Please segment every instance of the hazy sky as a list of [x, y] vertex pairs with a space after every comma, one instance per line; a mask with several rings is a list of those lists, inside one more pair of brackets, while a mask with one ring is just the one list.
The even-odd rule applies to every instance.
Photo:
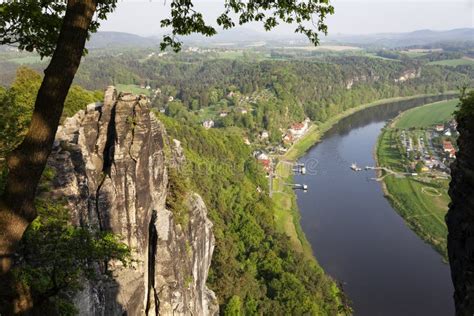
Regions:
[[[423, 29], [443, 30], [466, 27], [474, 27], [474, 0], [446, 0], [442, 1], [418, 0], [332, 0], [336, 13], [327, 19], [330, 34], [342, 33], [347, 34], [359, 34], [393, 32], [406, 32]], [[116, 31], [127, 32], [146, 36], [161, 33], [158, 21], [169, 14], [169, 6], [170, 0], [119, 0], [118, 7], [116, 11], [110, 15], [108, 20], [102, 23], [101, 31]], [[214, 22], [217, 15], [221, 12], [223, 0], [195, 0], [196, 9], [200, 10], [207, 17], [209, 22]], [[281, 26], [277, 31], [283, 33], [292, 33], [292, 28], [288, 26]], [[250, 27], [257, 30], [263, 30], [261, 26], [253, 23]]]

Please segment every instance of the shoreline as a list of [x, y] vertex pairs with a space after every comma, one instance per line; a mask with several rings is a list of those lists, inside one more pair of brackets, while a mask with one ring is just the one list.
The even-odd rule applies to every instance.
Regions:
[[[420, 223], [406, 215], [409, 211], [403, 205], [397, 197], [397, 195], [391, 193], [386, 182], [385, 178], [380, 181], [380, 183], [384, 196], [398, 215], [400, 216], [407, 225], [415, 234], [432, 248], [440, 255], [443, 262], [448, 264], [448, 260], [446, 251], [446, 247], [440, 247], [440, 243], [436, 243], [436, 239], [428, 232], [421, 228]], [[374, 156], [374, 160], [377, 166], [380, 167], [379, 150], [382, 145], [383, 139], [388, 130], [394, 128], [396, 123], [402, 116], [404, 114], [411, 110], [434, 104], [439, 102], [435, 102], [433, 103], [427, 104], [404, 111], [398, 115], [390, 122], [386, 124], [379, 135], [373, 152]], [[377, 170], [377, 178], [383, 176], [383, 170]]]
[[317, 263], [317, 260], [311, 246], [306, 237], [300, 225], [300, 212], [296, 202], [296, 195], [292, 189], [288, 187], [284, 187], [281, 183], [294, 183], [292, 171], [284, 167], [283, 161], [286, 163], [296, 161], [305, 154], [315, 145], [320, 142], [325, 133], [336, 124], [343, 119], [362, 110], [380, 105], [398, 101], [406, 101], [419, 98], [443, 95], [447, 96], [456, 94], [458, 91], [448, 91], [444, 93], [432, 94], [421, 94], [405, 97], [398, 97], [383, 99], [361, 105], [347, 110], [333, 117], [321, 124], [317, 125], [313, 123], [305, 134], [294, 143], [284, 155], [278, 156], [278, 161], [275, 167], [275, 175], [272, 182], [274, 188], [278, 188], [279, 184], [285, 188], [279, 192], [274, 192], [272, 199], [276, 206], [275, 215], [277, 225], [290, 239], [295, 248], [300, 251], [307, 257]]
[[[453, 95], [457, 92], [450, 91], [443, 94], [423, 94], [407, 97], [400, 97], [384, 99], [379, 100], [352, 108], [337, 115], [325, 122], [319, 125], [313, 123], [305, 134], [293, 144], [285, 154], [278, 157], [278, 161], [275, 167], [272, 183], [272, 188], [282, 188], [281, 191], [274, 192], [271, 198], [274, 204], [274, 216], [277, 228], [287, 235], [296, 250], [301, 252], [315, 267], [321, 270], [328, 278], [332, 280], [333, 297], [342, 305], [347, 305], [348, 298], [344, 293], [343, 288], [338, 280], [334, 279], [320, 266], [315, 254], [301, 226], [301, 214], [296, 201], [297, 197], [293, 189], [284, 184], [294, 183], [292, 168], [285, 168], [289, 163], [294, 162], [304, 155], [314, 146], [319, 143], [326, 132], [341, 120], [351, 115], [368, 108], [393, 102], [409, 100], [432, 96], [445, 95]], [[385, 188], [385, 183], [382, 183], [384, 193], [389, 191]], [[376, 157], [376, 151], [372, 152]]]

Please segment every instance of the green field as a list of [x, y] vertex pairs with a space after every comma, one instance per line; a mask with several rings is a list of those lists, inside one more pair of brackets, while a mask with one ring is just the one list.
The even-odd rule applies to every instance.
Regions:
[[[403, 177], [397, 177], [389, 175], [383, 178], [384, 191], [387, 197], [399, 214], [403, 217], [410, 227], [414, 231], [424, 240], [430, 243], [447, 261], [447, 250], [446, 246], [447, 228], [444, 220], [450, 200], [448, 193], [450, 179], [435, 178], [426, 173], [421, 173], [417, 176]], [[403, 112], [390, 126], [385, 128], [379, 137], [376, 152], [376, 156], [378, 165], [397, 171], [405, 172], [407, 164], [405, 153], [400, 148], [400, 129], [415, 128], [410, 133], [427, 133], [421, 129], [451, 120], [459, 100], [454, 100], [437, 102], [419, 107]], [[386, 175], [384, 170], [381, 175]]]
[[421, 57], [428, 54], [428, 52], [424, 52], [410, 51], [402, 51], [400, 52], [406, 55], [411, 58], [414, 58]]
[[447, 121], [451, 118], [453, 113], [456, 109], [457, 104], [459, 103], [459, 99], [454, 99], [456, 100], [443, 101], [430, 104], [412, 109], [405, 112], [400, 116], [395, 124], [397, 128], [405, 129], [412, 128], [425, 128], [434, 125], [438, 123], [442, 123]]
[[44, 61], [44, 62], [49, 61], [49, 58], [48, 58], [41, 60], [40, 56], [32, 55], [28, 55], [28, 56], [13, 58], [7, 60], [9, 61], [18, 64], [22, 65], [29, 64], [35, 64]]
[[[383, 178], [384, 191], [387, 197], [397, 211], [405, 220], [413, 231], [414, 231], [424, 240], [428, 242], [442, 255], [444, 259], [447, 259], [447, 251], [446, 247], [447, 229], [444, 219], [447, 211], [450, 199], [447, 193], [449, 184], [449, 180], [443, 179], [436, 179], [426, 176], [408, 177], [398, 178], [390, 175]], [[399, 133], [394, 129], [390, 128], [386, 128], [382, 133], [379, 138], [376, 152], [378, 165], [389, 168], [396, 171], [404, 171], [403, 157], [396, 145], [399, 138]]]
[[474, 59], [464, 58], [461, 58], [457, 59], [448, 59], [446, 60], [434, 61], [427, 64], [431, 65], [438, 65], [455, 67], [461, 65], [474, 65]]
[[119, 92], [130, 92], [134, 94], [143, 94], [149, 96], [151, 91], [143, 88], [140, 88], [140, 86], [131, 84], [118, 84], [117, 83], [116, 88]]

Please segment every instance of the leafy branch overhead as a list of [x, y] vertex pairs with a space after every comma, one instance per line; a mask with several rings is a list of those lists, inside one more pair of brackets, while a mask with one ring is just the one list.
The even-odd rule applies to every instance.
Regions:
[[[295, 25], [295, 32], [303, 34], [316, 46], [319, 42], [318, 32], [327, 34], [327, 27], [324, 22], [326, 16], [334, 13], [334, 8], [329, 4], [329, 0], [289, 0], [285, 1], [271, 0], [225, 0], [224, 7], [224, 12], [217, 17], [216, 21], [219, 26], [226, 29], [252, 22], [261, 22], [265, 30], [269, 31], [282, 22]], [[21, 50], [31, 51], [35, 50], [43, 57], [52, 55], [54, 51], [67, 6], [67, 1], [49, 0], [25, 0], [0, 3], [0, 44], [17, 46]], [[178, 52], [181, 47], [181, 42], [177, 36], [198, 33], [211, 37], [217, 33], [216, 28], [207, 23], [202, 13], [195, 10], [193, 0], [172, 0], [170, 17], [161, 20], [160, 27], [171, 28], [170, 33], [164, 36], [160, 46], [163, 50], [169, 47]], [[89, 28], [89, 35], [97, 31], [100, 25], [100, 21], [106, 19], [108, 14], [116, 8], [117, 0], [95, 0], [97, 5], [96, 14]]]
[[[39, 53], [41, 57], [51, 56], [55, 50], [60, 30], [67, 7], [68, 1], [48, 0], [24, 0], [20, 1], [11, 1], [0, 3], [0, 44], [16, 46], [22, 50], [31, 51], [35, 50]], [[100, 20], [105, 20], [108, 13], [112, 12], [116, 6], [117, 0], [92, 0], [96, 2], [97, 6], [95, 18], [90, 25], [89, 30], [89, 34], [97, 31], [100, 25]]]
[[[265, 30], [269, 31], [281, 23], [296, 24], [295, 32], [305, 34], [311, 42], [316, 45], [319, 43], [318, 31], [327, 34], [327, 27], [324, 23], [326, 16], [334, 13], [334, 7], [329, 4], [329, 0], [310, 0], [304, 1], [292, 0], [288, 1], [266, 0], [252, 0], [248, 1], [234, 0], [225, 0], [225, 10], [217, 19], [217, 24], [225, 29], [235, 27], [236, 23], [242, 25], [251, 22], [262, 22]], [[205, 22], [202, 13], [195, 10], [192, 0], [174, 0], [171, 4], [171, 17], [161, 21], [161, 27], [172, 27], [172, 35], [165, 35], [161, 44], [161, 48], [164, 49], [169, 46], [178, 51], [181, 46], [181, 42], [176, 39], [176, 35], [188, 35], [192, 33], [200, 33], [207, 36], [212, 36], [216, 34], [216, 29]], [[319, 17], [316, 23], [313, 18], [314, 14]], [[305, 26], [310, 22], [312, 27]]]

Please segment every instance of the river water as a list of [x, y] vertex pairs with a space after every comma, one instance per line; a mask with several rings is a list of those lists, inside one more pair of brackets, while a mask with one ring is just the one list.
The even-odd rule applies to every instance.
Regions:
[[356, 315], [432, 315], [455, 315], [452, 297], [453, 289], [448, 265], [442, 262], [441, 256], [411, 231], [385, 198], [380, 183], [369, 179], [375, 177], [375, 171], [352, 172], [349, 167], [354, 162], [362, 167], [375, 165], [373, 154], [377, 138], [386, 121], [396, 116], [399, 112], [415, 106], [440, 100], [438, 98], [423, 99], [395, 102], [364, 110], [342, 120], [325, 134], [321, 142], [308, 151], [299, 161], [307, 163], [308, 174], [295, 176], [295, 183], [305, 183], [310, 187], [308, 192], [297, 191], [298, 203], [301, 215], [301, 225], [317, 259], [326, 272], [339, 282], [352, 303]]

